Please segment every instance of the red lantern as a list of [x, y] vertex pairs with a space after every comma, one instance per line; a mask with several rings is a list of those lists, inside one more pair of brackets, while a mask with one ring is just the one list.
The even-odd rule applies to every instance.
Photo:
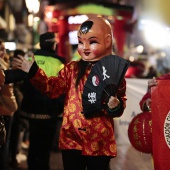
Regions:
[[135, 149], [141, 152], [146, 153], [152, 153], [152, 127], [151, 112], [144, 112], [140, 113], [132, 119], [131, 123], [129, 124], [128, 131], [128, 135], [130, 142]]

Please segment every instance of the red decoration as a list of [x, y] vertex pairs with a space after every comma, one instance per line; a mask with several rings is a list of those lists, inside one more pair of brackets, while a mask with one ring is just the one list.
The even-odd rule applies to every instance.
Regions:
[[131, 123], [129, 125], [128, 131], [128, 135], [130, 142], [135, 149], [141, 152], [146, 153], [152, 153], [152, 127], [151, 112], [144, 112], [140, 113], [132, 119]]
[[67, 18], [63, 18], [59, 20], [58, 19], [57, 25], [58, 23], [58, 36], [59, 40], [58, 47], [58, 55], [63, 57], [70, 56], [67, 54], [69, 50], [65, 50], [67, 49], [68, 39], [68, 31], [69, 33], [68, 27], [68, 23]]
[[116, 42], [117, 52], [119, 56], [123, 57], [124, 51], [124, 47], [126, 39], [126, 33], [124, 29], [124, 27], [126, 23], [126, 19], [119, 20], [118, 18], [115, 18], [113, 28], [113, 34]]

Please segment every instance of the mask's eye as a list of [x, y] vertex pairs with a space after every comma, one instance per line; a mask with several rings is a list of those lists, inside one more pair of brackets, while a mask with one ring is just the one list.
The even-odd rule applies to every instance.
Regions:
[[91, 39], [90, 44], [94, 44], [99, 42], [95, 40], [94, 40], [92, 40]]
[[79, 39], [78, 44], [83, 44], [82, 41], [81, 42]]

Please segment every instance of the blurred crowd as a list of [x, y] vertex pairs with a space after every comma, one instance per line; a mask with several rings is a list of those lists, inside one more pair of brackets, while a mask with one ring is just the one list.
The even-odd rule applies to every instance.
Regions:
[[[5, 127], [5, 137], [1, 132], [1, 139], [3, 136], [4, 140], [4, 141], [1, 142], [0, 153], [0, 169], [4, 170], [8, 169], [9, 164], [13, 167], [19, 168], [19, 165], [16, 158], [17, 155], [20, 151], [22, 142], [26, 142], [26, 147], [30, 146], [29, 145], [28, 136], [28, 123], [26, 119], [21, 117], [20, 114], [20, 106], [23, 96], [21, 88], [22, 82], [15, 83], [3, 84], [5, 82], [2, 82], [0, 92], [0, 112], [1, 122]], [[6, 71], [7, 70], [13, 69], [11, 65], [10, 56], [6, 52], [3, 41], [0, 41], [0, 70]], [[17, 56], [18, 52], [22, 52], [25, 53], [21, 50], [16, 50], [13, 55], [13, 58]], [[22, 132], [26, 133], [24, 134], [23, 138], [19, 138]], [[1, 75], [1, 80], [2, 80], [5, 75]]]
[[[15, 72], [16, 68], [12, 67], [12, 61], [14, 57], [23, 56], [29, 61], [30, 51], [26, 52], [20, 49], [16, 49], [11, 55], [8, 54], [5, 48], [4, 42], [1, 39], [0, 44], [0, 126], [0, 170], [9, 170], [14, 169], [18, 170], [25, 169], [20, 163], [16, 156], [26, 150], [28, 170], [39, 169], [49, 169], [49, 165], [50, 153], [53, 150], [57, 151], [58, 135], [60, 126], [57, 123], [58, 119], [61, 123], [64, 101], [64, 96], [57, 99], [51, 99], [44, 95], [39, 91], [33, 87], [27, 79], [27, 75], [24, 71]], [[57, 44], [55, 40], [55, 35], [52, 33], [47, 32], [47, 33], [40, 35], [40, 45], [41, 49], [32, 52], [37, 60], [37, 63], [46, 71], [49, 76], [53, 75], [57, 75], [58, 71], [63, 67], [64, 59], [57, 55], [56, 52]]]

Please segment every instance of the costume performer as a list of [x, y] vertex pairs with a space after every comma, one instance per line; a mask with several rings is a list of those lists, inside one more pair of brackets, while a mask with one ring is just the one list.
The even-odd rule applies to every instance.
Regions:
[[101, 111], [99, 115], [89, 119], [86, 119], [82, 113], [82, 95], [85, 83], [92, 67], [95, 63], [95, 62], [108, 55], [112, 55], [113, 39], [111, 26], [108, 21], [100, 17], [94, 17], [87, 20], [81, 25], [78, 34], [78, 51], [81, 57], [80, 61], [74, 61], [67, 63], [59, 73], [57, 77], [53, 76], [48, 78], [41, 68], [40, 69], [34, 61], [34, 57], [32, 55], [32, 61], [26, 61], [24, 58], [16, 59], [12, 62], [17, 68], [21, 69], [29, 74], [30, 80], [33, 85], [52, 98], [57, 98], [62, 94], [66, 94], [64, 108], [62, 127], [60, 132], [59, 147], [62, 151], [62, 157], [64, 170], [85, 170], [87, 166], [87, 170], [108, 170], [110, 159], [117, 156], [117, 151], [114, 133], [114, 126], [113, 117], [109, 116], [109, 111], [113, 113], [114, 111], [114, 117], [118, 117], [122, 115], [126, 105], [126, 82], [124, 78], [118, 89], [116, 96], [111, 96], [108, 102], [109, 109]]

